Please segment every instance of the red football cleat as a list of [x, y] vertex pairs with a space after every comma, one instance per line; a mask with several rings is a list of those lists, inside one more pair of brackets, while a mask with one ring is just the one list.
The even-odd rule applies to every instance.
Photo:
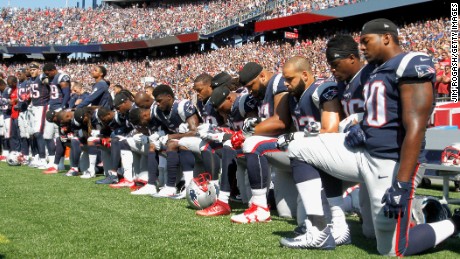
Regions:
[[216, 201], [216, 202], [209, 207], [205, 209], [197, 211], [196, 214], [196, 215], [203, 216], [217, 216], [228, 215], [231, 213], [231, 209], [229, 205], [229, 204], [223, 202], [219, 200]]
[[45, 174], [57, 174], [58, 172], [58, 170], [57, 169], [53, 167], [49, 167], [48, 169], [43, 171], [42, 173]]
[[135, 180], [133, 185], [131, 187], [130, 185], [130, 190], [133, 191], [135, 191], [143, 187], [144, 185], [145, 187], [146, 182], [142, 180]]
[[136, 184], [132, 181], [129, 181], [123, 178], [123, 179], [118, 182], [119, 183], [114, 184], [110, 184], [109, 187], [112, 188], [123, 188], [127, 187], [130, 188]]

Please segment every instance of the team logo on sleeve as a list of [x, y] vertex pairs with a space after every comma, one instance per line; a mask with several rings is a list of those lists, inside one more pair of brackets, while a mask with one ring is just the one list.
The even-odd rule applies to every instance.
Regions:
[[190, 114], [194, 112], [194, 107], [189, 103], [188, 102], [185, 106], [185, 111]]
[[336, 96], [337, 98], [338, 93], [338, 89], [334, 88], [329, 88], [329, 89], [323, 92], [322, 96], [325, 100], [329, 101], [335, 98]]
[[416, 64], [415, 69], [417, 73], [419, 78], [422, 78], [426, 76], [431, 74], [435, 74], [435, 72], [436, 72], [434, 68], [428, 65], [417, 65]]

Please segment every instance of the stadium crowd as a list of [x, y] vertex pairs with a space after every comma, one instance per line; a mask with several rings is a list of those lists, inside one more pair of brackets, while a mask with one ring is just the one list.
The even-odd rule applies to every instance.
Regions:
[[[80, 60], [68, 63], [58, 64], [60, 69], [67, 72], [71, 76], [72, 80], [80, 82], [87, 88], [92, 84], [92, 79], [88, 77], [88, 73], [93, 65], [105, 65], [108, 71], [107, 79], [114, 85], [119, 84], [128, 89], [135, 92], [141, 90], [145, 85], [141, 80], [146, 77], [153, 78], [153, 85], [166, 84], [174, 86], [180, 97], [190, 96], [190, 91], [195, 77], [204, 71], [210, 74], [216, 74], [222, 71], [226, 71], [235, 76], [246, 62], [253, 60], [274, 71], [279, 72], [287, 57], [298, 55], [311, 57], [315, 61], [311, 66], [316, 77], [321, 78], [331, 76], [324, 56], [325, 46], [328, 38], [339, 31], [293, 42], [267, 42], [263, 44], [259, 42], [251, 42], [239, 47], [226, 46], [214, 51], [192, 54], [180, 57], [173, 57], [160, 59], [116, 60], [95, 62]], [[407, 24], [401, 24], [400, 31], [401, 46], [406, 50], [419, 51], [429, 53], [439, 65], [438, 72], [445, 72], [445, 67], [449, 65], [450, 61], [448, 56], [450, 52], [449, 36], [448, 31], [450, 24], [448, 19], [441, 18], [433, 20], [423, 21]], [[3, 69], [7, 74], [11, 74], [26, 64], [13, 64], [8, 66], [3, 65]], [[445, 82], [440, 89], [439, 94], [449, 94]], [[358, 37], [358, 32], [351, 32], [357, 41]], [[178, 70], [177, 64], [181, 64], [181, 70]], [[144, 63], [151, 64], [147, 67]]]
[[[213, 1], [193, 1], [181, 3], [168, 3], [168, 1], [159, 1], [151, 2], [151, 5], [135, 6], [131, 8], [121, 9], [110, 6], [104, 6], [96, 9], [68, 8], [53, 9], [1, 8], [0, 29], [3, 33], [0, 37], [0, 45], [9, 46], [33, 46], [56, 45], [89, 44], [102, 44], [151, 39], [187, 33], [196, 32], [207, 34], [212, 24], [231, 19], [244, 14], [250, 13], [258, 8], [262, 8], [268, 3], [276, 0], [217, 0]], [[316, 9], [323, 9], [345, 4], [351, 4], [358, 1], [329, 1], [325, 0], [317, 1], [310, 0], [308, 1], [296, 1], [281, 11], [277, 10], [271, 17], [285, 16], [311, 8]]]
[[4, 32], [0, 37], [0, 44], [9, 46], [13, 45], [28, 46], [59, 45], [98, 43], [98, 44], [124, 42], [156, 38], [193, 32], [206, 32], [209, 25], [248, 12], [252, 9], [264, 4], [266, 0], [251, 1], [247, 0], [242, 1], [232, 0], [219, 0], [215, 1], [200, 1], [177, 4], [169, 4], [165, 1], [160, 1], [151, 8], [132, 8], [120, 9], [107, 6], [96, 9], [89, 8], [85, 9], [78, 8], [48, 9], [5, 8], [1, 9], [0, 29]]
[[315, 11], [347, 5], [350, 5], [368, 0], [300, 0], [296, 0], [284, 5], [280, 5], [271, 12], [263, 17], [267, 20], [271, 19], [284, 17], [304, 12], [310, 12]]

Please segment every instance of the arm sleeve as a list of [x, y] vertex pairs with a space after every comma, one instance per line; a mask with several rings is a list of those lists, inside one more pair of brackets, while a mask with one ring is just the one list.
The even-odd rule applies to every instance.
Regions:
[[61, 89], [63, 94], [62, 107], [62, 109], [66, 109], [70, 104], [69, 99], [70, 101], [70, 87], [66, 87]]
[[69, 101], [69, 106], [67, 107], [71, 108], [75, 107], [75, 103], [77, 99], [77, 95], [75, 94], [76, 95], [71, 95]]
[[88, 106], [89, 104], [93, 104], [93, 102], [99, 98], [104, 94], [107, 87], [102, 86], [104, 85], [99, 85], [97, 84], [93, 86], [94, 88], [91, 94], [84, 99], [76, 108], [80, 108]]

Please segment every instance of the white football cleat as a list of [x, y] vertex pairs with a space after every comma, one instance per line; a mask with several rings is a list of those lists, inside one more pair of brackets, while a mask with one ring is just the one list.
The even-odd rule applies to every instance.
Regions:
[[348, 224], [336, 224], [333, 222], [331, 230], [333, 236], [336, 244], [336, 246], [351, 244], [351, 237], [350, 230]]
[[332, 235], [330, 224], [321, 231], [319, 231], [317, 227], [312, 226], [308, 228], [305, 234], [299, 235], [293, 238], [282, 238], [280, 241], [280, 245], [284, 247], [299, 249], [312, 249], [333, 250], [336, 246], [335, 241]]
[[44, 159], [39, 159], [39, 160], [36, 164], [36, 168], [39, 169], [43, 169], [41, 170], [48, 169], [48, 164], [46, 160]]
[[92, 172], [88, 170], [87, 170], [83, 173], [84, 174], [79, 177], [83, 179], [88, 179], [96, 177], [95, 176], [95, 172]]
[[166, 186], [163, 188], [158, 192], [152, 195], [152, 197], [159, 198], [166, 198], [171, 197], [175, 195], [176, 195], [176, 188], [174, 187], [170, 187]]
[[238, 223], [242, 224], [260, 222], [270, 222], [271, 220], [270, 210], [267, 208], [265, 208], [252, 204], [244, 213], [238, 214], [231, 217], [231, 221], [234, 223]]
[[135, 191], [131, 192], [132, 195], [153, 195], [157, 193], [157, 190], [155, 185], [147, 184], [146, 185]]

